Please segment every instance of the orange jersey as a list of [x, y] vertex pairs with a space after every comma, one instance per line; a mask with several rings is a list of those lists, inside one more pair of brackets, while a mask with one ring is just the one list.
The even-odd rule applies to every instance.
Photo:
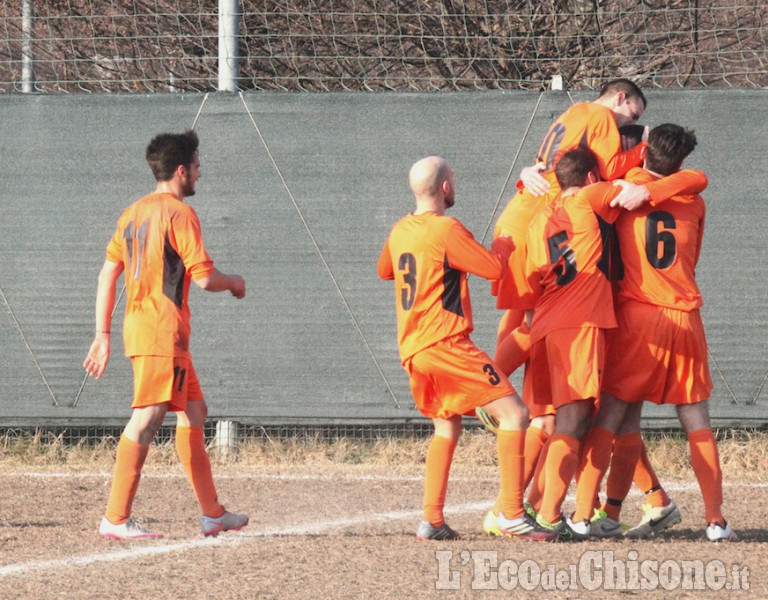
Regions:
[[499, 280], [505, 271], [508, 257], [514, 246], [510, 238], [495, 239], [490, 252], [477, 242], [472, 235], [457, 219], [430, 212], [418, 215], [409, 214], [394, 225], [378, 259], [377, 270], [382, 279], [394, 279], [399, 350], [403, 362], [421, 350], [454, 335], [471, 332], [473, 328], [471, 304], [467, 282], [467, 272], [491, 280]]
[[641, 164], [644, 154], [644, 143], [626, 152], [621, 152], [621, 138], [613, 112], [609, 109], [596, 103], [586, 102], [575, 104], [563, 113], [550, 127], [537, 153], [536, 161], [546, 164], [542, 176], [550, 182], [550, 192], [543, 196], [534, 196], [518, 183], [520, 190], [509, 203], [497, 221], [494, 232], [496, 237], [502, 233], [512, 236], [517, 250], [511, 255], [508, 275], [491, 288], [492, 294], [497, 297], [497, 308], [531, 308], [532, 296], [524, 280], [525, 251], [523, 242], [532, 219], [537, 213], [556, 197], [560, 189], [553, 170], [555, 157], [559, 153], [575, 147], [586, 147], [592, 150], [597, 157], [601, 180], [611, 180], [623, 176], [628, 170]]
[[[634, 211], [622, 213], [616, 224], [625, 276], [619, 283], [619, 302], [631, 300], [687, 311], [694, 310], [702, 305], [701, 294], [695, 279], [695, 268], [700, 254], [704, 228], [705, 204], [700, 196], [695, 195], [680, 198], [674, 197], [657, 206], [646, 205]], [[656, 179], [652, 174], [641, 169], [635, 169], [628, 174], [628, 180], [641, 184]]]
[[126, 288], [126, 304], [124, 328], [125, 355], [186, 356], [189, 352], [190, 318], [188, 295], [191, 278], [198, 279], [209, 275], [214, 270], [213, 263], [204, 246], [200, 224], [194, 209], [169, 194], [150, 194], [128, 207], [119, 218], [116, 230], [107, 247], [107, 260], [124, 265]]
[[494, 230], [494, 238], [504, 235], [511, 236], [515, 244], [515, 249], [509, 257], [507, 274], [499, 281], [492, 283], [491, 290], [492, 295], [496, 297], [496, 307], [500, 309], [523, 309], [532, 308], [535, 301], [525, 279], [526, 236], [532, 219], [559, 193], [559, 188], [555, 186], [545, 195], [535, 196], [525, 189], [520, 190], [509, 203], [497, 221]]
[[622, 177], [630, 168], [641, 165], [646, 144], [642, 143], [625, 152], [621, 152], [621, 138], [613, 111], [606, 107], [592, 102], [576, 103], [563, 113], [550, 127], [537, 153], [537, 161], [545, 164], [545, 173], [549, 174], [548, 179], [558, 185], [552, 172], [557, 153], [576, 147], [589, 148], [597, 157], [600, 176], [602, 180], [612, 180]]
[[680, 202], [693, 201], [693, 195], [701, 193], [708, 185], [707, 177], [703, 172], [695, 170], [682, 170], [659, 179], [638, 177], [637, 173], [646, 173], [641, 169], [634, 169], [627, 173], [626, 179], [635, 183], [644, 184], [648, 190], [651, 197], [649, 203], [654, 206], [674, 196]]
[[534, 344], [553, 330], [588, 326], [600, 328], [616, 328], [610, 274], [610, 241], [612, 234], [612, 224], [618, 218], [621, 208], [610, 208], [610, 201], [619, 193], [619, 188], [611, 183], [605, 182], [588, 186], [565, 198], [561, 195], [534, 218], [528, 234], [526, 270], [529, 284], [537, 298], [531, 329], [531, 340]]

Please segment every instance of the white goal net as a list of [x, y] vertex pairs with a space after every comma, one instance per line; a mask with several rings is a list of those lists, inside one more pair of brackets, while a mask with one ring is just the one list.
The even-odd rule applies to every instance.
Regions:
[[[768, 2], [758, 0], [241, 0], [236, 21], [237, 87], [246, 90], [360, 91], [406, 90], [543, 89], [556, 74], [572, 89], [594, 89], [610, 78], [625, 76], [650, 87], [768, 87]], [[217, 89], [219, 42], [219, 2], [215, 0], [0, 0], [0, 92], [128, 92], [207, 91]]]

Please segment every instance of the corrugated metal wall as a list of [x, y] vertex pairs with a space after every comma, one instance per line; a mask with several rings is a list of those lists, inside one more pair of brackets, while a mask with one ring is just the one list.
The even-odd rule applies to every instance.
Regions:
[[[122, 208], [155, 187], [142, 154], [153, 134], [196, 127], [201, 137], [202, 177], [190, 202], [200, 215], [208, 248], [221, 271], [242, 273], [248, 284], [248, 297], [237, 302], [227, 294], [207, 294], [192, 286], [193, 353], [212, 416], [250, 423], [392, 423], [418, 419], [396, 352], [392, 283], [378, 281], [374, 262], [392, 223], [413, 206], [406, 175], [412, 162], [428, 154], [443, 154], [454, 166], [458, 190], [454, 212], [481, 240], [512, 194], [515, 176], [530, 161], [549, 122], [572, 102], [564, 92], [532, 92], [480, 92], [444, 94], [301, 94], [195, 95], [1, 96], [0, 131], [3, 180], [0, 195], [0, 425], [121, 424], [129, 414], [131, 379], [129, 361], [122, 356], [120, 303], [113, 327], [115, 345], [108, 372], [101, 381], [85, 380], [81, 364], [92, 336], [96, 277], [104, 257], [104, 248]], [[645, 125], [673, 121], [695, 129], [700, 144], [687, 163], [709, 175], [707, 231], [699, 271], [715, 386], [711, 409], [718, 425], [761, 425], [768, 422], [767, 391], [760, 393], [768, 370], [765, 206], [768, 198], [764, 181], [768, 165], [768, 105], [766, 91], [649, 91]], [[498, 318], [485, 281], [472, 280], [477, 345], [492, 352]], [[673, 411], [647, 410], [648, 424], [666, 425]]]

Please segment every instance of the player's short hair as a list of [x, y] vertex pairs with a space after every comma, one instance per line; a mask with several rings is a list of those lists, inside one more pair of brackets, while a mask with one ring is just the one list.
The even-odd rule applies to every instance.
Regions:
[[619, 128], [620, 135], [628, 139], [633, 147], [641, 143], [643, 135], [645, 131], [645, 126], [637, 124], [628, 124]]
[[562, 190], [572, 187], [583, 187], [587, 182], [587, 178], [590, 172], [597, 172], [598, 163], [597, 158], [593, 151], [585, 147], [576, 147], [559, 154], [555, 159], [554, 170], [556, 178]]
[[693, 151], [697, 143], [694, 131], [675, 124], [665, 123], [653, 128], [649, 133], [648, 144], [646, 151], [646, 169], [664, 175], [668, 175], [677, 171], [686, 157]]
[[639, 86], [630, 80], [624, 78], [620, 78], [609, 81], [602, 86], [599, 95], [601, 98], [607, 95], [615, 94], [619, 92], [623, 92], [627, 98], [633, 97], [638, 98], [643, 102], [644, 109], [647, 108], [647, 100]]
[[153, 138], [147, 147], [145, 156], [155, 178], [158, 182], [171, 180], [178, 166], [190, 167], [198, 151], [199, 141], [197, 134], [191, 129], [181, 134], [162, 133]]

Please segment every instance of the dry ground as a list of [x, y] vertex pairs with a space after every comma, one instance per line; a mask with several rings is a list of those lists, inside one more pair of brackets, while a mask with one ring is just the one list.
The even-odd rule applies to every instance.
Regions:
[[[162, 540], [127, 543], [101, 541], [96, 532], [108, 491], [113, 445], [74, 449], [48, 444], [5, 442], [0, 467], [0, 598], [379, 598], [390, 600], [405, 598], [526, 597], [565, 599], [634, 597], [713, 598], [768, 598], [768, 508], [766, 504], [766, 439], [761, 435], [724, 440], [721, 445], [725, 474], [725, 511], [742, 537], [738, 543], [712, 544], [704, 539], [700, 493], [685, 463], [686, 447], [675, 440], [663, 439], [651, 445], [651, 455], [683, 514], [683, 522], [655, 541], [592, 541], [581, 544], [546, 544], [484, 537], [480, 522], [497, 490], [491, 437], [482, 433], [466, 435], [457, 452], [447, 501], [449, 523], [463, 534], [463, 540], [442, 543], [418, 542], [413, 535], [420, 516], [424, 440], [384, 441], [374, 445], [346, 440], [329, 443], [283, 442], [246, 444], [235, 459], [213, 459], [221, 499], [229, 508], [249, 512], [252, 521], [246, 529], [207, 540], [200, 535], [196, 504], [168, 445], [152, 448], [134, 509], [135, 515], [148, 527], [166, 534]], [[704, 589], [686, 591], [684, 583], [654, 582], [654, 576], [681, 573], [689, 561], [698, 561], [710, 579], [698, 579]], [[647, 581], [654, 591], [608, 589], [606, 565], [609, 558], [624, 564], [612, 572]], [[640, 519], [641, 496], [633, 490], [622, 517], [631, 524]], [[502, 567], [482, 573], [479, 567], [493, 560]], [[560, 571], [559, 580], [535, 576]], [[726, 590], [735, 581], [749, 590]], [[523, 581], [511, 579], [519, 568]], [[523, 589], [530, 575], [532, 591]], [[486, 585], [497, 590], [471, 589]]]

